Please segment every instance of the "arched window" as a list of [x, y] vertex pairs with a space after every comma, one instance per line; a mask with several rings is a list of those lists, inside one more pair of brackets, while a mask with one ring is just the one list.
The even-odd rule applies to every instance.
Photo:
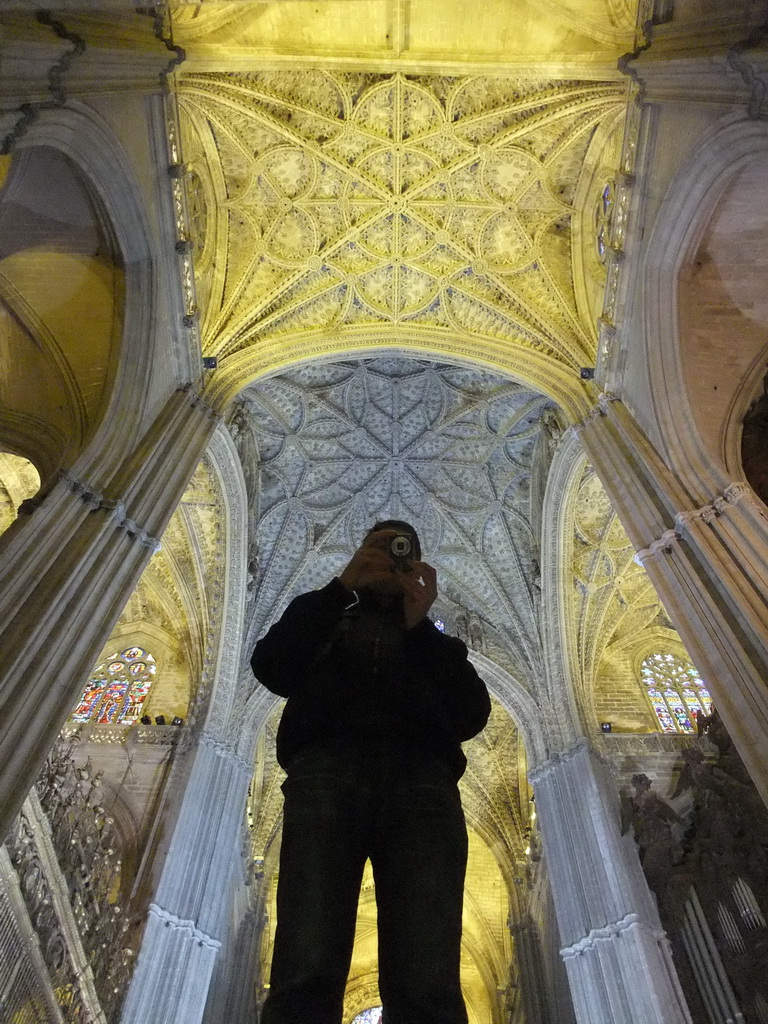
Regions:
[[641, 675], [647, 693], [663, 731], [672, 733], [676, 732], [691, 733], [695, 732], [696, 715], [700, 713], [707, 715], [711, 713], [712, 699], [694, 666], [670, 653], [657, 652], [647, 656], [641, 664]]
[[73, 722], [93, 722], [105, 724], [128, 724], [136, 722], [142, 713], [142, 706], [146, 698], [156, 672], [155, 658], [143, 648], [134, 646], [112, 655], [94, 670], [71, 717]]
[[352, 1022], [352, 1024], [381, 1024], [383, 1009], [380, 1005], [379, 1007], [371, 1008], [364, 1011], [357, 1015]]

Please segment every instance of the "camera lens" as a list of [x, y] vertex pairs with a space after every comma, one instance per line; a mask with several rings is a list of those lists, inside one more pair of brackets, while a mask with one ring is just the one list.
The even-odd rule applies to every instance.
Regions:
[[392, 539], [390, 548], [392, 555], [398, 558], [404, 558], [410, 555], [412, 548], [411, 539], [406, 535], [398, 535]]

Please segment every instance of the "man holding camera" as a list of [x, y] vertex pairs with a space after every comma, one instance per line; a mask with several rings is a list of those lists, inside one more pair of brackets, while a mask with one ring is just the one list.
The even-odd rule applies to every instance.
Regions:
[[384, 1010], [382, 1024], [467, 1024], [467, 1015], [460, 989], [459, 964], [467, 836], [457, 785], [467, 763], [459, 744], [481, 732], [490, 712], [490, 699], [460, 640], [443, 634], [425, 617], [437, 595], [435, 570], [422, 560], [418, 535], [408, 523], [391, 519], [374, 525], [340, 576], [324, 588], [296, 598], [253, 650], [252, 667], [261, 684], [288, 699], [277, 734], [277, 759], [287, 772], [277, 900], [277, 928], [269, 991], [260, 1024], [341, 1024], [345, 986], [351, 961], [359, 893], [366, 859], [372, 860], [378, 910], [379, 988]]

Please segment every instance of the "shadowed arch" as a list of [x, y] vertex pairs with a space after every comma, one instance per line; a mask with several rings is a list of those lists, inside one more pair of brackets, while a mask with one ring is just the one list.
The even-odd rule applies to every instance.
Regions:
[[[670, 465], [704, 498], [723, 491], [734, 478], [741, 479], [740, 421], [756, 394], [758, 383], [764, 371], [764, 354], [752, 366], [748, 366], [732, 397], [723, 442], [716, 450], [703, 437], [692, 405], [697, 397], [684, 365], [680, 303], [684, 273], [693, 260], [716, 213], [717, 207], [737, 175], [751, 163], [768, 159], [768, 125], [754, 120], [734, 120], [731, 115], [704, 134], [671, 183], [658, 214], [645, 259], [643, 290], [647, 326], [644, 337], [651, 396], [665, 457]], [[727, 350], [712, 351], [712, 372], [716, 374], [717, 358], [728, 358]]]
[[[122, 335], [116, 346], [120, 356], [111, 388], [102, 405], [100, 422], [72, 468], [77, 475], [89, 477], [93, 482], [110, 475], [131, 450], [177, 384], [197, 378], [199, 364], [190, 347], [189, 333], [181, 326], [181, 317], [169, 320], [161, 306], [166, 303], [165, 293], [181, 307], [181, 282], [172, 278], [173, 264], [166, 266], [158, 247], [158, 237], [172, 248], [175, 238], [174, 224], [161, 222], [158, 230], [151, 225], [145, 191], [135, 178], [130, 157], [108, 123], [92, 107], [71, 99], [65, 108], [44, 109], [16, 145], [19, 154], [42, 146], [59, 151], [75, 164], [103, 211], [124, 271]], [[170, 350], [169, 375], [157, 374], [156, 352], [162, 338]], [[153, 123], [158, 145], [164, 145], [165, 124], [159, 107]], [[162, 331], [157, 328], [157, 315], [163, 315]], [[158, 203], [167, 201], [158, 194]]]

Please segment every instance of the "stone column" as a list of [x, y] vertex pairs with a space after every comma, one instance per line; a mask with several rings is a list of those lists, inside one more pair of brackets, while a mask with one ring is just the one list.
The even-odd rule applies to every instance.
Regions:
[[216, 1024], [224, 1019], [228, 1024], [253, 1024], [257, 1018], [257, 997], [256, 986], [259, 981], [259, 959], [264, 930], [267, 919], [264, 911], [257, 906], [246, 910], [240, 922], [232, 946], [232, 961], [226, 973], [227, 991], [223, 993], [220, 1006], [207, 1006], [205, 1024]]
[[249, 783], [253, 766], [228, 746], [204, 735], [198, 748], [154, 902], [151, 906], [138, 960], [121, 1018], [123, 1024], [198, 1024], [202, 1020], [215, 961], [229, 917], [235, 858], [240, 856], [239, 842]]
[[654, 901], [646, 883], [632, 837], [620, 835], [618, 797], [605, 768], [584, 738], [529, 773], [534, 789], [547, 866], [555, 904], [564, 958], [578, 1024], [692, 1024], [672, 960], [670, 945], [661, 926]]
[[705, 507], [691, 508], [690, 498], [680, 482], [670, 473], [621, 401], [603, 395], [598, 409], [575, 429], [585, 450], [638, 553], [637, 560], [642, 563], [693, 660], [712, 693], [720, 715], [764, 800], [768, 803], [768, 616], [768, 517], [744, 484], [734, 484]]
[[514, 941], [515, 958], [518, 966], [518, 979], [526, 1024], [549, 1024], [551, 1017], [546, 987], [547, 972], [543, 954], [541, 938], [537, 923], [528, 913], [519, 921], [510, 920], [508, 926]]
[[29, 505], [27, 521], [17, 521], [0, 539], [0, 803], [0, 836], [4, 835], [24, 800], [115, 623], [136, 584], [210, 439], [218, 418], [191, 388], [176, 390], [136, 450], [100, 492], [71, 473], [63, 473], [49, 492]]

